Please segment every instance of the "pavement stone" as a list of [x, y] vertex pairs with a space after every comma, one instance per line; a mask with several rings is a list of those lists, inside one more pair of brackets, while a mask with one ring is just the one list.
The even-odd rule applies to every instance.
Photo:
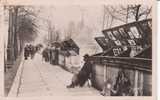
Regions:
[[60, 66], [52, 65], [47, 62], [42, 62], [42, 59], [40, 54], [36, 54], [34, 58], [34, 59], [25, 60], [24, 64], [23, 65], [24, 68], [23, 69], [21, 80], [19, 88], [18, 97], [39, 96], [97, 96], [99, 95], [99, 91], [91, 87], [90, 88], [87, 86], [81, 87], [83, 88], [77, 87], [72, 89], [68, 89], [65, 87], [69, 84], [70, 84], [73, 74], [61, 68]]

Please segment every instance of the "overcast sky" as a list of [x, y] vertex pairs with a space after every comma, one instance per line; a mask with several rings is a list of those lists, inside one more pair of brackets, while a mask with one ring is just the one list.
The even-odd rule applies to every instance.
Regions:
[[64, 6], [60, 6], [44, 7], [44, 8], [42, 12], [42, 14], [46, 16], [46, 15], [50, 16], [54, 23], [55, 23], [56, 27], [62, 29], [66, 28], [69, 22], [72, 21], [76, 22], [80, 21], [82, 16], [83, 16], [84, 20], [84, 22], [88, 25], [92, 26], [93, 25], [98, 25], [97, 27], [99, 26], [101, 22], [100, 21], [102, 20], [100, 20], [102, 16], [102, 6], [99, 5], [95, 6], [97, 5], [92, 6], [88, 5], [88, 6], [70, 5], [65, 5], [67, 6], [62, 5]]
[[90, 27], [94, 29], [94, 33], [92, 34], [99, 34], [101, 35], [102, 22], [103, 10], [103, 6], [101, 5], [87, 5], [83, 6], [77, 5], [59, 5], [57, 6], [45, 6], [37, 7], [37, 9], [40, 9], [40, 12], [38, 16], [39, 18], [38, 20], [41, 25], [40, 30], [40, 34], [47, 34], [43, 31], [46, 31], [44, 22], [47, 18], [48, 19], [55, 25], [55, 28], [63, 32], [66, 28], [67, 30], [68, 25], [71, 21], [75, 23], [76, 24], [81, 21], [82, 17], [85, 25]]

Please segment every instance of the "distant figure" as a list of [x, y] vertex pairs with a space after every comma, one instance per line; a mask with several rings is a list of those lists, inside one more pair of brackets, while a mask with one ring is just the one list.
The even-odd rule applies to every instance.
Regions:
[[38, 52], [40, 49], [40, 47], [36, 46], [35, 47], [35, 52]]
[[25, 60], [27, 60], [29, 56], [29, 45], [26, 45], [24, 49], [24, 56]]
[[47, 48], [45, 48], [42, 53], [42, 61], [44, 58], [45, 62], [47, 62], [49, 61], [49, 49]]
[[31, 56], [31, 45], [30, 43], [27, 47], [28, 51], [28, 56]]
[[85, 62], [82, 68], [78, 74], [76, 74], [73, 76], [71, 84], [66, 87], [69, 88], [74, 88], [76, 86], [80, 86], [80, 87], [84, 86], [85, 82], [90, 78], [92, 71], [92, 64], [89, 60], [89, 58], [88, 60], [89, 56], [87, 53], [84, 57], [84, 60]]
[[33, 59], [36, 52], [35, 48], [32, 44], [31, 49], [31, 53], [30, 51], [31, 55], [31, 59]]

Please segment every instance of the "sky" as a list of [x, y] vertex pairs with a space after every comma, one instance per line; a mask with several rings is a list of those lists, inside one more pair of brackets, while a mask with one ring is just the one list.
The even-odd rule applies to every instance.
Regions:
[[[48, 29], [46, 29], [46, 25], [45, 23], [46, 19], [50, 21], [55, 27], [56, 30], [61, 30], [59, 31], [63, 32], [67, 29], [70, 22], [74, 22], [76, 24], [80, 22], [83, 18], [83, 21], [85, 25], [85, 27], [88, 27], [92, 29], [94, 31], [91, 33], [89, 33], [93, 36], [102, 36], [102, 29], [104, 9], [104, 5], [96, 4], [98, 5], [61, 5], [43, 6], [35, 6], [36, 9], [39, 9], [39, 12], [37, 16], [38, 16], [38, 20], [37, 20], [41, 27], [39, 27], [40, 36], [42, 37], [42, 33], [44, 35], [48, 32], [44, 32]], [[115, 21], [114, 19], [113, 24], [113, 26], [118, 26], [116, 25], [125, 24], [119, 21]], [[117, 10], [118, 9], [119, 6], [117, 6]]]
[[[38, 6], [34, 8], [39, 9], [38, 18], [38, 24], [40, 24], [39, 31], [39, 37], [37, 38], [37, 42], [41, 42], [48, 33], [46, 27], [46, 23], [45, 25], [46, 20], [48, 20], [54, 25], [56, 30], [60, 30], [61, 34], [62, 33], [61, 37], [65, 36], [64, 35], [64, 31], [65, 33], [67, 29], [70, 22], [74, 22], [76, 24], [80, 22], [83, 18], [83, 20], [85, 27], [85, 28], [88, 27], [93, 31], [88, 31], [85, 29], [80, 30], [80, 34], [76, 35], [77, 36], [73, 38], [77, 43], [82, 49], [87, 47], [90, 45], [93, 45], [93, 47], [89, 48], [91, 49], [98, 47], [100, 48], [98, 44], [95, 40], [94, 38], [98, 36], [104, 36], [102, 33], [103, 19], [104, 9], [104, 5], [54, 5], [50, 6]], [[123, 24], [125, 24], [117, 20], [114, 20], [113, 23], [112, 27]], [[119, 6], [114, 6], [118, 9]], [[90, 52], [90, 50], [88, 49], [88, 52]], [[86, 51], [87, 51], [86, 49], [83, 50]]]
[[102, 9], [100, 5], [98, 6], [88, 6], [72, 5], [68, 5], [64, 6], [65, 5], [61, 6], [57, 6], [45, 7], [44, 8], [42, 12], [42, 14], [50, 17], [55, 24], [57, 28], [63, 29], [67, 26], [70, 21], [72, 21], [77, 22], [81, 20], [82, 17], [82, 15], [84, 20], [87, 25], [93, 25], [98, 24], [96, 25], [100, 24], [100, 20], [102, 15], [101, 9]]
[[49, 19], [55, 27], [55, 29], [60, 30], [62, 32], [68, 28], [68, 24], [71, 22], [73, 22], [77, 24], [79, 22], [83, 19], [85, 25], [88, 26], [93, 29], [93, 33], [90, 34], [93, 35], [103, 35], [101, 34], [102, 22], [103, 10], [102, 5], [84, 5], [86, 6], [78, 5], [57, 5], [59, 6], [55, 5], [57, 6], [39, 6], [36, 8], [41, 10], [40, 11], [38, 14], [38, 25], [39, 23], [41, 27], [39, 28], [40, 32], [39, 30], [40, 37], [44, 37], [45, 34], [47, 34], [46, 29], [46, 24], [44, 24], [45, 20], [47, 20]]

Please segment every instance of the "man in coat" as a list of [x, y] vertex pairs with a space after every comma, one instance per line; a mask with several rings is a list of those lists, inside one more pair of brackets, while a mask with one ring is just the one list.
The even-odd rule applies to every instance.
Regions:
[[29, 49], [27, 44], [24, 49], [24, 56], [25, 60], [27, 60], [29, 55]]
[[89, 56], [87, 53], [84, 57], [84, 60], [85, 62], [83, 66], [79, 72], [80, 73], [76, 74], [73, 76], [71, 84], [66, 87], [69, 88], [74, 88], [76, 86], [80, 86], [80, 87], [84, 86], [85, 82], [90, 78], [92, 71], [92, 64], [89, 60], [89, 58], [88, 60]]

